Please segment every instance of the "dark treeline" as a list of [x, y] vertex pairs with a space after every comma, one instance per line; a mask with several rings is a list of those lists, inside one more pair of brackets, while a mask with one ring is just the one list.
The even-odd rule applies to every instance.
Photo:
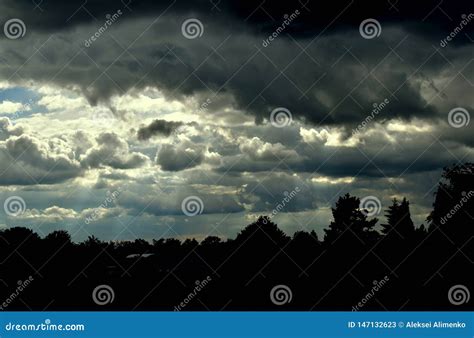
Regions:
[[[411, 220], [409, 203], [406, 199], [396, 200], [385, 210], [385, 220], [367, 217], [365, 210], [359, 210], [360, 198], [347, 194], [340, 197], [332, 210], [333, 220], [325, 230], [324, 238], [318, 238], [315, 232], [298, 231], [291, 238], [267, 217], [263, 216], [243, 229], [234, 239], [223, 240], [213, 235], [199, 243], [194, 238], [181, 241], [171, 238], [148, 241], [103, 242], [93, 236], [81, 243], [73, 243], [66, 231], [55, 231], [42, 238], [29, 229], [18, 227], [0, 231], [0, 303], [4, 310], [283, 310], [473, 310], [472, 301], [461, 305], [453, 305], [448, 296], [448, 290], [455, 285], [463, 285], [473, 291], [474, 231], [474, 164], [468, 163], [445, 169], [436, 192], [432, 211], [425, 225], [416, 227]], [[99, 285], [109, 285], [114, 294], [113, 302], [105, 305], [97, 305], [92, 296], [94, 290]], [[271, 290], [278, 285], [285, 285], [291, 290], [292, 300], [280, 306], [271, 301]]]

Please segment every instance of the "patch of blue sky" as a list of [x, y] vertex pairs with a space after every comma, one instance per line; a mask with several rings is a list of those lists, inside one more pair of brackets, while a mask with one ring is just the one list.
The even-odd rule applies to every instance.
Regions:
[[44, 113], [48, 111], [44, 106], [38, 105], [38, 101], [41, 99], [41, 95], [36, 92], [26, 88], [22, 87], [13, 87], [0, 90], [0, 103], [4, 101], [8, 101], [22, 103], [23, 107], [17, 112], [13, 114], [7, 114], [0, 112], [0, 116], [7, 116], [12, 120], [20, 118], [24, 118], [32, 114], [39, 113]]

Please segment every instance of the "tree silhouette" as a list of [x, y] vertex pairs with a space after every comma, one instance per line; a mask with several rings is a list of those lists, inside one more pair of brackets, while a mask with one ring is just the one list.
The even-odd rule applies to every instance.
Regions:
[[442, 175], [442, 179], [435, 194], [435, 200], [433, 204], [433, 209], [427, 219], [429, 224], [429, 230], [434, 231], [438, 229], [457, 242], [462, 242], [466, 239], [474, 236], [474, 163], [466, 163], [461, 165], [457, 164], [450, 167], [445, 168]]
[[1, 237], [6, 245], [13, 247], [20, 247], [18, 246], [26, 247], [29, 245], [33, 245], [39, 241], [40, 237], [34, 232], [31, 229], [22, 227], [15, 227], [11, 228], [7, 228], [1, 232]]
[[201, 243], [201, 245], [204, 247], [212, 247], [221, 243], [222, 242], [221, 238], [220, 238], [216, 236], [207, 236]]
[[354, 236], [362, 241], [369, 239], [373, 239], [377, 237], [376, 233], [373, 229], [378, 220], [377, 218], [369, 220], [366, 214], [359, 209], [360, 202], [359, 198], [347, 194], [340, 197], [336, 203], [335, 208], [332, 208], [332, 212], [334, 220], [330, 223], [329, 228], [324, 230], [325, 232], [325, 241], [333, 242], [343, 236], [348, 237]]
[[44, 238], [45, 242], [46, 242], [53, 247], [57, 248], [65, 245], [69, 245], [72, 243], [71, 238], [71, 237], [67, 231], [63, 230], [57, 230], [50, 233]]
[[245, 228], [239, 233], [235, 239], [236, 243], [241, 243], [247, 241], [255, 243], [262, 243], [270, 241], [279, 246], [285, 245], [290, 239], [276, 224], [272, 222], [268, 216], [260, 216], [256, 222], [252, 223]]
[[105, 243], [93, 235], [92, 236], [88, 236], [87, 240], [80, 244], [84, 246], [84, 247], [97, 250], [103, 248], [105, 244]]
[[388, 235], [399, 239], [403, 239], [412, 237], [415, 230], [415, 227], [410, 215], [409, 204], [405, 197], [400, 203], [396, 198], [392, 200], [392, 205], [387, 208], [386, 213], [387, 223], [381, 225], [382, 229], [381, 231], [384, 235]]

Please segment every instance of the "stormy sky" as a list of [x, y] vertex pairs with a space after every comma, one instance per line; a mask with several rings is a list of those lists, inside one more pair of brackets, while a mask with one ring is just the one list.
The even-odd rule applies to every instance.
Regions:
[[474, 160], [473, 123], [469, 123], [473, 111], [474, 61], [474, 9], [468, 1], [443, 2], [427, 1], [380, 1], [375, 4], [362, 1], [316, 1], [272, 2], [208, 0], [192, 1], [131, 0], [113, 1], [5, 0], [0, 3], [0, 167], [0, 227], [29, 226], [43, 235], [55, 229], [67, 229], [76, 241], [94, 235], [105, 240], [172, 237], [201, 239], [208, 235], [231, 237], [260, 214], [270, 214], [286, 197], [287, 203], [273, 218], [287, 233], [315, 229], [320, 236], [331, 220], [331, 208], [339, 196], [348, 192], [361, 197], [375, 197], [381, 203], [380, 219], [393, 198], [409, 198], [414, 222], [420, 226], [431, 209], [434, 191], [445, 166]]

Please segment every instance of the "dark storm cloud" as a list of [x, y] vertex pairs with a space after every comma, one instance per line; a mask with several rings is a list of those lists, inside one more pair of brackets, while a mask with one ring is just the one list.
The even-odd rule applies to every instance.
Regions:
[[470, 160], [473, 155], [472, 149], [464, 146], [447, 134], [438, 137], [430, 132], [412, 134], [379, 132], [373, 132], [369, 135], [361, 136], [361, 143], [356, 146], [330, 146], [323, 144], [326, 141], [302, 142], [293, 149], [280, 144], [279, 146], [271, 146], [263, 141], [247, 143], [252, 146], [241, 147], [241, 154], [225, 157], [222, 165], [215, 170], [222, 173], [261, 172], [273, 171], [278, 172], [287, 172], [310, 173], [332, 177], [398, 177], [406, 174], [439, 170], [456, 162]]
[[72, 152], [62, 141], [58, 139], [47, 142], [28, 135], [23, 134], [19, 136], [13, 136], [4, 142], [0, 142], [0, 185], [20, 185], [53, 184], [83, 175], [83, 171], [79, 163], [74, 160]]
[[[466, 46], [453, 49], [453, 44], [438, 54], [433, 46], [451, 30], [439, 33], [432, 27], [456, 26], [456, 13], [468, 10], [463, 6], [443, 5], [442, 11], [426, 1], [416, 4], [390, 6], [386, 3], [361, 7], [361, 4], [339, 1], [321, 4], [306, 4], [308, 11], [301, 3], [267, 4], [255, 9], [256, 3], [231, 1], [219, 3], [220, 11], [207, 1], [180, 3], [132, 1], [128, 10], [87, 49], [83, 43], [103, 25], [104, 13], [112, 13], [115, 8], [124, 3], [89, 1], [80, 9], [81, 2], [45, 2], [43, 12], [24, 11], [32, 3], [26, 1], [10, 1], [7, 14], [25, 13], [28, 33], [22, 40], [8, 41], [0, 48], [6, 62], [0, 66], [0, 74], [12, 80], [31, 79], [80, 88], [91, 104], [108, 103], [113, 95], [122, 95], [130, 89], [156, 86], [171, 98], [181, 98], [193, 95], [208, 97], [213, 100], [215, 95], [232, 95], [236, 107], [255, 116], [257, 123], [267, 119], [274, 108], [287, 107], [294, 118], [314, 124], [356, 124], [368, 114], [373, 104], [389, 98], [391, 102], [386, 112], [392, 117], [430, 117], [440, 112], [421, 94], [425, 87], [436, 88], [433, 79], [454, 67], [462, 70], [463, 77], [472, 78], [474, 67], [467, 67], [471, 53]], [[298, 7], [302, 15], [296, 18], [284, 33], [265, 49], [261, 41], [281, 23], [282, 13], [291, 13]], [[366, 40], [359, 35], [358, 26], [361, 20], [371, 16], [380, 19], [383, 31], [378, 39]], [[197, 17], [203, 22], [204, 32], [201, 38], [190, 40], [181, 35], [181, 23], [190, 16]], [[344, 10], [328, 29], [324, 29], [326, 20]], [[455, 40], [459, 44], [467, 35], [459, 33]], [[69, 20], [64, 15], [76, 9], [76, 14]], [[443, 11], [452, 14], [452, 21], [444, 16]], [[468, 34], [472, 23], [461, 32]], [[88, 12], [96, 14], [97, 21], [91, 18]], [[422, 29], [430, 29], [431, 35], [426, 35]], [[168, 7], [166, 13], [157, 18]]]
[[[52, 37], [44, 46], [46, 58], [36, 53], [21, 69], [21, 76], [47, 82], [51, 81], [63, 86], [79, 86], [91, 103], [108, 102], [111, 96], [124, 94], [126, 90], [153, 85], [163, 90], [168, 96], [176, 98], [207, 92], [211, 99], [215, 94], [230, 93], [240, 109], [254, 114], [259, 122], [269, 118], [271, 110], [279, 106], [287, 107], [295, 118], [318, 124], [357, 123], [370, 111], [373, 103], [382, 101], [396, 92], [389, 108], [395, 117], [429, 116], [435, 111], [420, 95], [420, 87], [410, 80], [416, 80], [416, 75], [409, 77], [412, 70], [421, 60], [425, 60], [432, 52], [428, 46], [402, 62], [391, 56], [370, 75], [367, 70], [376, 67], [382, 57], [389, 54], [390, 50], [383, 41], [371, 43], [359, 41], [359, 35], [343, 36], [340, 44], [327, 40], [321, 41], [322, 46], [311, 45], [306, 52], [319, 61], [319, 65], [293, 47], [293, 43], [282, 40], [264, 50], [257, 50], [254, 45], [258, 43], [257, 38], [243, 36], [232, 38], [219, 49], [219, 55], [212, 52], [213, 48], [226, 38], [224, 32], [211, 36], [223, 28], [216, 26], [202, 42], [192, 42], [182, 37], [178, 30], [168, 36], [157, 36], [155, 32], [167, 30], [172, 23], [164, 21], [146, 33], [127, 54], [112, 40], [104, 36], [91, 47], [83, 52], [76, 53], [79, 34], [69, 37], [66, 42], [58, 37]], [[33, 46], [24, 45], [25, 41], [11, 41], [1, 48], [6, 50], [9, 65], [21, 65], [34, 51]], [[114, 34], [128, 40], [147, 27], [145, 22], [135, 24], [124, 22]], [[0, 72], [4, 77], [16, 79], [16, 67], [0, 65]], [[441, 71], [448, 66], [429, 63], [425, 67], [425, 72], [430, 75]], [[353, 48], [352, 53], [356, 58], [346, 53], [344, 46], [346, 42], [350, 44], [357, 42], [358, 46]], [[415, 39], [407, 42], [405, 48], [412, 48], [411, 44], [423, 43]], [[157, 49], [168, 57], [164, 58], [153, 56]], [[166, 39], [176, 40], [174, 44], [162, 45]], [[395, 40], [404, 38], [401, 34], [394, 32]], [[291, 65], [284, 74], [280, 71]]]
[[[357, 28], [362, 20], [372, 17], [377, 19], [384, 25], [398, 24], [402, 23], [407, 30], [432, 36], [439, 41], [439, 36], [450, 31], [463, 14], [469, 14], [470, 8], [460, 1], [436, 2], [428, 0], [412, 1], [356, 1], [352, 0], [316, 1], [299, 0], [295, 2], [257, 2], [250, 0], [234, 0], [220, 1], [198, 0], [179, 1], [165, 0], [91, 0], [87, 1], [79, 0], [70, 1], [52, 0], [37, 2], [26, 0], [4, 0], [1, 5], [0, 18], [21, 17], [31, 25], [31, 29], [53, 31], [72, 28], [76, 25], [96, 22], [116, 10], [121, 9], [131, 18], [147, 16], [154, 17], [164, 13], [175, 15], [197, 15], [225, 23], [244, 24], [257, 33], [272, 33], [282, 18], [298, 10], [301, 14], [296, 22], [288, 28], [288, 32], [296, 36], [311, 37], [322, 32], [331, 32]], [[463, 35], [453, 43], [459, 44], [470, 42], [468, 37]], [[474, 33], [474, 27], [466, 27], [466, 33]]]
[[180, 171], [185, 169], [189, 169], [195, 167], [199, 165], [203, 162], [204, 158], [204, 153], [202, 147], [195, 146], [188, 144], [184, 144], [177, 146], [167, 144], [162, 146], [157, 155], [156, 162], [160, 165], [162, 170], [167, 171]]
[[169, 121], [157, 119], [147, 126], [141, 127], [137, 132], [137, 138], [140, 140], [147, 140], [156, 135], [170, 136], [176, 129], [184, 124], [180, 122]]

